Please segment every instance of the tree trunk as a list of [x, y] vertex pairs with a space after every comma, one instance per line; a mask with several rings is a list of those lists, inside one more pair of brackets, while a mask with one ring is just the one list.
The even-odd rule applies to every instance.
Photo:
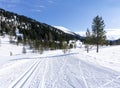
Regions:
[[96, 51], [98, 54], [99, 50], [99, 44], [97, 44], [97, 51]]
[[89, 45], [87, 45], [87, 53], [89, 53]]

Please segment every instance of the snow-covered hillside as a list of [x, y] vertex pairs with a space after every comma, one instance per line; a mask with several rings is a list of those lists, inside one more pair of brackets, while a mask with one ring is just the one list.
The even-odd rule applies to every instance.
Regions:
[[[42, 54], [43, 55], [38, 54], [34, 54], [29, 51], [27, 54], [22, 54], [22, 47], [24, 46], [18, 46], [9, 44], [7, 38], [0, 38], [1, 39], [0, 52], [0, 60], [1, 62], [4, 58], [4, 62], [0, 64], [0, 88], [120, 88], [120, 67], [120, 46], [110, 46], [102, 48], [101, 48], [99, 53], [95, 53], [95, 50], [91, 50], [90, 53], [86, 53], [85, 49], [82, 47], [83, 48], [72, 49], [70, 53], [64, 54], [61, 50], [53, 51], [47, 51]], [[9, 51], [13, 52], [13, 56], [9, 56]]]
[[67, 28], [66, 28], [62, 26], [54, 26], [54, 27], [59, 29], [66, 33], [74, 35], [74, 33]]
[[[120, 29], [105, 29], [106, 31], [106, 35], [108, 40], [116, 40], [120, 38]], [[74, 34], [74, 32], [73, 32], [69, 29], [62, 26], [54, 26], [54, 27], [59, 29], [66, 33], [71, 34], [75, 35]], [[80, 31], [78, 32], [75, 33], [78, 34], [81, 36], [85, 37], [86, 35], [86, 31]]]
[[120, 29], [106, 29], [107, 33], [106, 34], [108, 39], [111, 40], [116, 40], [120, 38]]
[[[105, 29], [106, 31], [106, 35], [108, 40], [116, 40], [120, 38], [120, 29]], [[86, 31], [78, 31], [80, 32], [75, 32], [78, 34], [82, 36], [86, 36]]]

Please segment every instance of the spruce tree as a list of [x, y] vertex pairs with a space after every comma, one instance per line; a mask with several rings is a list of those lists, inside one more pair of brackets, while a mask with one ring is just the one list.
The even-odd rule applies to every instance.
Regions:
[[104, 29], [105, 26], [104, 21], [102, 18], [103, 17], [96, 16], [93, 20], [92, 27], [92, 31], [93, 43], [97, 45], [97, 50], [96, 51], [98, 54], [99, 50], [99, 45], [103, 44], [105, 42], [106, 38], [105, 32], [106, 33]]

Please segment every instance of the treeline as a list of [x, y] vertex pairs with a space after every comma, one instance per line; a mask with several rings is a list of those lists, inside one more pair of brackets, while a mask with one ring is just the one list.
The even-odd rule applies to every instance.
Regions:
[[120, 45], [120, 39], [116, 39], [118, 40], [108, 40], [109, 44], [112, 45]]

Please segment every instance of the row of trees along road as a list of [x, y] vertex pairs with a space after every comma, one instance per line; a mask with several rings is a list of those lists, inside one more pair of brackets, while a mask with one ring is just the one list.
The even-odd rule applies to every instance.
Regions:
[[87, 52], [89, 52], [89, 45], [96, 45], [97, 47], [96, 51], [98, 54], [99, 50], [99, 45], [107, 44], [106, 43], [106, 34], [105, 36], [106, 32], [104, 29], [105, 28], [104, 19], [103, 21], [102, 17], [96, 16], [93, 20], [92, 27], [92, 31], [91, 33], [89, 29], [87, 29], [86, 34], [86, 41], [85, 42], [87, 47], [85, 48], [87, 48]]

